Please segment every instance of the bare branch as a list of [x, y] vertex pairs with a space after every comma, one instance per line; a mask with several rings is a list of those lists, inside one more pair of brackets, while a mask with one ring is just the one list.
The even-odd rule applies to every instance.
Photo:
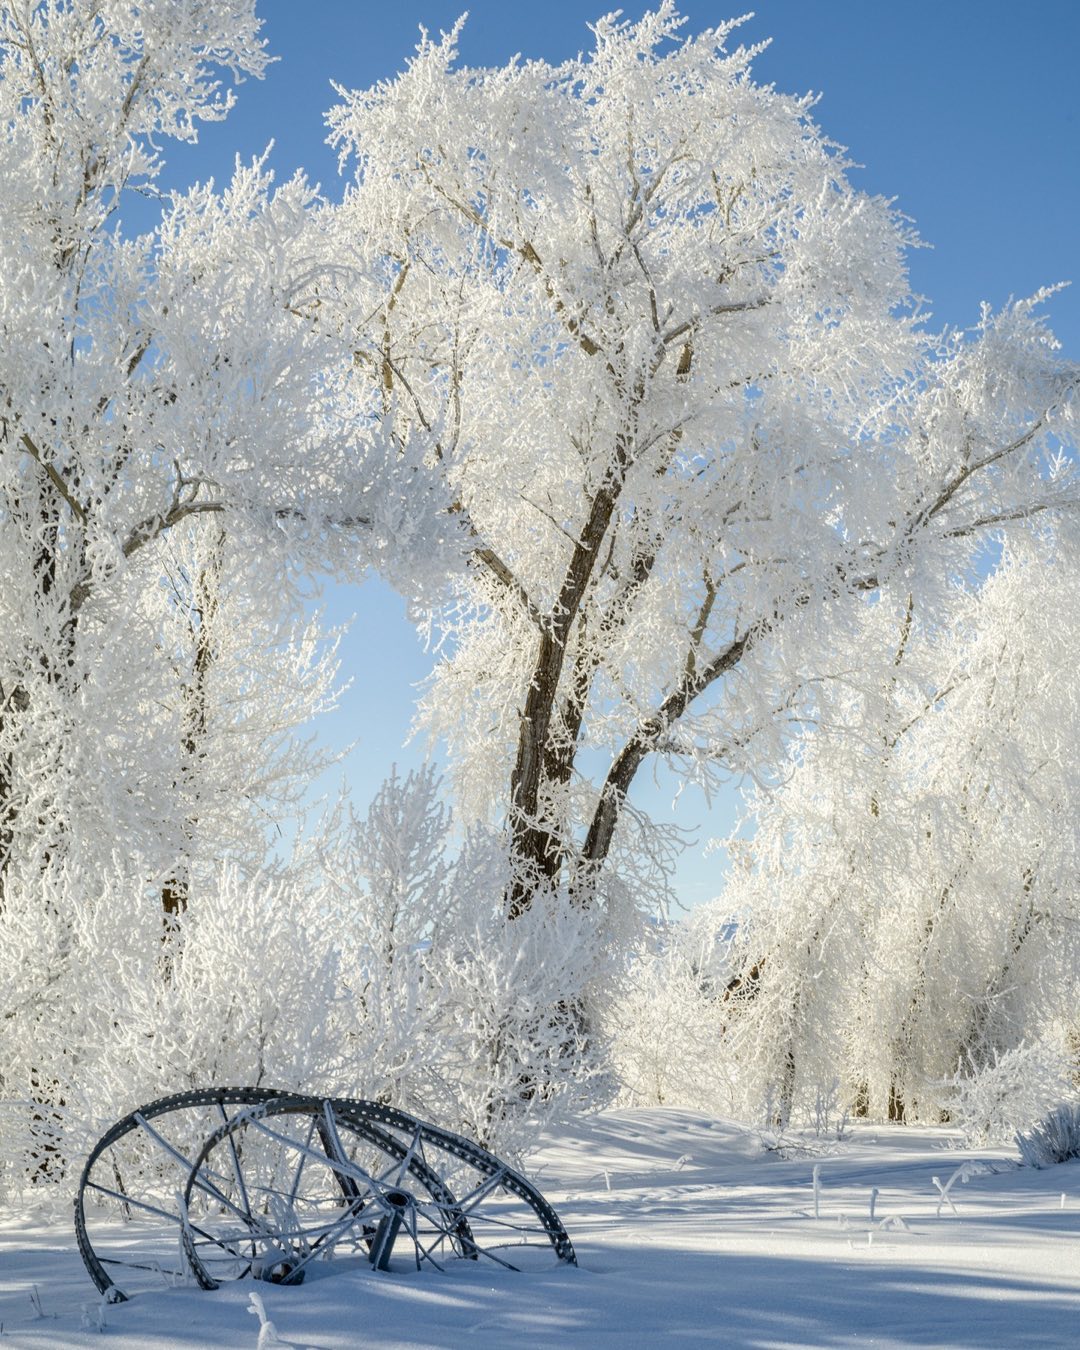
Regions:
[[531, 599], [524, 587], [512, 571], [490, 547], [483, 546], [476, 549], [472, 555], [516, 598], [535, 626], [543, 629], [551, 623], [539, 610]]
[[429, 177], [425, 166], [421, 166], [429, 184], [435, 192], [461, 213], [499, 247], [518, 255], [532, 266], [543, 283], [545, 290], [555, 309], [578, 344], [587, 355], [595, 355], [601, 351], [600, 346], [581, 329], [579, 322], [568, 310], [564, 302], [558, 295], [551, 279], [544, 270], [543, 263], [531, 241], [521, 243], [501, 237], [493, 233], [490, 226], [474, 208], [454, 197]]
[[690, 636], [690, 643], [687, 653], [683, 677], [684, 681], [692, 681], [696, 674], [697, 653], [700, 649], [718, 593], [718, 588], [707, 568], [704, 575], [705, 596]]
[[768, 294], [744, 301], [723, 303], [712, 306], [702, 315], [697, 315], [669, 328], [660, 335], [660, 343], [667, 348], [686, 334], [693, 334], [698, 330], [704, 319], [729, 314], [748, 312], [762, 308], [772, 302]]
[[455, 501], [449, 508], [451, 513], [461, 519], [468, 534], [477, 544], [470, 555], [508, 590], [519, 603], [535, 626], [543, 632], [551, 627], [551, 620], [542, 613], [530, 597], [526, 588], [511, 569], [490, 545], [484, 542], [480, 533], [473, 521], [467, 506], [463, 502]]
[[713, 683], [734, 668], [755, 644], [772, 626], [768, 620], [759, 620], [691, 674], [684, 674], [677, 687], [653, 714], [643, 720], [613, 761], [606, 778], [581, 855], [587, 868], [597, 868], [607, 857], [623, 802], [640, 765], [665, 737], [670, 726], [680, 718], [692, 702]]
[[146, 544], [190, 516], [202, 514], [221, 514], [227, 509], [223, 502], [190, 502], [176, 503], [166, 512], [149, 517], [134, 527], [129, 533], [122, 547], [123, 557], [129, 558]]
[[21, 442], [29, 455], [38, 463], [78, 521], [85, 524], [87, 518], [85, 510], [72, 494], [66, 483], [50, 461], [45, 460], [40, 450], [28, 434], [24, 432], [21, 436]]
[[1003, 459], [1028, 445], [1045, 425], [1045, 414], [1038, 418], [1024, 433], [1011, 442], [988, 453], [978, 460], [965, 464], [942, 489], [932, 505], [916, 518], [916, 524], [931, 520], [947, 506], [961, 486], [976, 473]]
[[1044, 512], [1049, 511], [1076, 509], [1080, 506], [1080, 500], [1065, 498], [1059, 501], [1046, 501], [1034, 503], [981, 517], [964, 525], [955, 527], [947, 531], [945, 537], [956, 538], [968, 536], [980, 530], [1013, 521], [1027, 519]]

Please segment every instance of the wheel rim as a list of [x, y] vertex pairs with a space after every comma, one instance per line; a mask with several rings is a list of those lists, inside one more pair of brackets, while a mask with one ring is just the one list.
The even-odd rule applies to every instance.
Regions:
[[74, 1220], [78, 1248], [90, 1276], [99, 1291], [118, 1303], [143, 1290], [183, 1282], [189, 1277], [181, 1253], [181, 1207], [178, 1199], [205, 1137], [239, 1112], [282, 1095], [279, 1090], [244, 1087], [207, 1088], [163, 1097], [141, 1106], [117, 1122], [99, 1139], [83, 1167], [75, 1203]]

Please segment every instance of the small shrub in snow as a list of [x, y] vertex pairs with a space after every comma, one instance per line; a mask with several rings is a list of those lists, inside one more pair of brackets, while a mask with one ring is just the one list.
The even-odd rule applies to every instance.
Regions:
[[643, 943], [632, 962], [618, 994], [604, 1011], [604, 1025], [612, 1043], [612, 1061], [621, 1086], [621, 1105], [679, 1105], [726, 1115], [733, 1113], [734, 1103], [722, 1051], [727, 1006], [705, 984], [680, 933], [675, 933], [658, 951]]
[[949, 1080], [947, 1102], [951, 1121], [960, 1128], [967, 1144], [1006, 1142], [1044, 1116], [1055, 1104], [1072, 1095], [1073, 1060], [1064, 1046], [1052, 1041], [1041, 1041], [1031, 1045], [1024, 1044], [1004, 1052], [995, 1052], [991, 1060], [979, 1068]]
[[1029, 1131], [1017, 1133], [1016, 1140], [1022, 1161], [1027, 1166], [1042, 1168], [1080, 1157], [1080, 1102], [1068, 1102], [1060, 1105], [1038, 1122]]

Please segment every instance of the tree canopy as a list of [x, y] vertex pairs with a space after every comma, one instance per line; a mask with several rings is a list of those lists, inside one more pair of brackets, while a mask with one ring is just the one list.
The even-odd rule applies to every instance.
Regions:
[[[594, 25], [594, 51], [557, 67], [534, 61], [484, 71], [455, 66], [456, 31], [423, 43], [401, 77], [343, 97], [329, 123], [355, 175], [334, 226], [360, 260], [366, 282], [351, 296], [357, 345], [353, 381], [369, 391], [369, 412], [401, 448], [422, 439], [468, 545], [469, 566], [438, 615], [446, 653], [422, 705], [422, 721], [451, 746], [457, 799], [469, 817], [505, 819], [516, 871], [510, 911], [519, 912], [539, 885], [589, 895], [611, 854], [631, 781], [653, 754], [705, 784], [780, 761], [786, 731], [812, 711], [815, 685], [842, 664], [865, 604], [901, 595], [931, 622], [991, 531], [1036, 523], [1076, 504], [1072, 461], [1058, 452], [1076, 397], [1077, 373], [1059, 361], [1032, 299], [982, 316], [969, 335], [926, 332], [908, 288], [903, 255], [915, 236], [890, 204], [851, 187], [844, 156], [814, 125], [810, 103], [752, 83], [752, 49], [731, 46], [733, 23], [686, 38], [671, 3], [635, 22], [609, 17]], [[859, 660], [890, 661], [895, 639]]]

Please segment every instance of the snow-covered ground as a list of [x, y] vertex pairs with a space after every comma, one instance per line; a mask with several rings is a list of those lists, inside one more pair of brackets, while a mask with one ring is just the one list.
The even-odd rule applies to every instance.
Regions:
[[[1080, 1162], [1037, 1171], [1017, 1168], [1006, 1151], [964, 1152], [945, 1131], [866, 1127], [841, 1144], [813, 1145], [797, 1157], [766, 1153], [755, 1137], [691, 1111], [656, 1109], [604, 1113], [550, 1139], [528, 1168], [557, 1209], [576, 1245], [580, 1265], [542, 1274], [518, 1274], [461, 1262], [453, 1273], [345, 1269], [291, 1288], [245, 1283], [211, 1293], [167, 1288], [103, 1310], [78, 1256], [70, 1229], [35, 1226], [8, 1214], [0, 1227], [0, 1347], [124, 1346], [125, 1350], [261, 1350], [272, 1345], [340, 1350], [362, 1347], [610, 1347], [715, 1345], [770, 1350], [858, 1345], [1033, 1349], [1080, 1346]], [[256, 1290], [275, 1329], [262, 1328], [249, 1300]]]

